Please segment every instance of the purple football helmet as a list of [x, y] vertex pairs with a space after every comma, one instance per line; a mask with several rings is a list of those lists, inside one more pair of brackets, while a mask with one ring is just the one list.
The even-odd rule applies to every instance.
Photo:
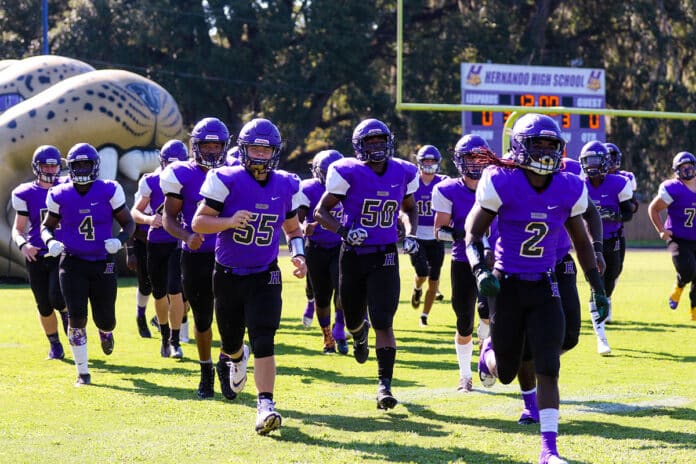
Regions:
[[186, 161], [188, 158], [188, 150], [185, 144], [181, 140], [172, 139], [165, 143], [162, 147], [159, 154], [160, 165], [162, 168], [171, 163], [177, 161]]
[[[558, 125], [551, 117], [541, 114], [529, 113], [519, 118], [514, 124], [510, 138], [511, 159], [515, 161], [516, 165], [540, 175], [547, 175], [559, 170], [564, 151], [565, 143]], [[550, 148], [539, 148], [538, 143], [542, 141], [551, 142]]]
[[69, 150], [66, 160], [70, 178], [74, 184], [88, 184], [96, 180], [99, 174], [100, 158], [96, 149], [88, 143], [78, 143]]
[[[684, 151], [677, 153], [673, 159], [672, 166], [673, 171], [677, 174], [678, 178], [682, 180], [690, 180], [696, 177], [696, 157], [690, 152]], [[684, 164], [691, 164], [691, 166], [682, 168]]]
[[620, 169], [621, 164], [622, 160], [622, 154], [619, 148], [613, 143], [608, 142], [604, 144], [607, 150], [608, 154], [608, 168], [610, 172]]
[[465, 176], [475, 180], [480, 179], [483, 171], [490, 163], [490, 157], [494, 156], [489, 147], [485, 139], [478, 135], [472, 134], [467, 134], [460, 138], [455, 147], [453, 155], [453, 160], [455, 165], [461, 176]]
[[343, 158], [343, 156], [338, 150], [324, 150], [317, 153], [312, 160], [312, 170], [313, 176], [323, 184], [325, 183], [329, 166], [334, 162]]
[[[207, 168], [216, 168], [222, 166], [225, 161], [225, 157], [230, 137], [228, 129], [223, 122], [216, 118], [209, 117], [201, 120], [195, 125], [191, 134], [191, 147], [196, 163], [201, 166]], [[201, 153], [199, 145], [208, 142], [217, 142], [222, 144], [220, 150], [214, 153]]]
[[[353, 132], [352, 139], [352, 143], [357, 160], [362, 161], [380, 163], [393, 156], [395, 150], [394, 137], [388, 127], [382, 122], [376, 119], [365, 119], [357, 125]], [[383, 137], [384, 141], [371, 141], [366, 144], [365, 139], [371, 137]]]
[[[34, 153], [32, 159], [32, 169], [34, 173], [41, 182], [53, 183], [58, 176], [60, 171], [61, 159], [61, 153], [56, 147], [49, 145], [42, 145], [37, 148]], [[52, 174], [44, 173], [41, 168], [41, 165], [56, 165], [60, 167], [57, 172]]]
[[[249, 171], [253, 173], [255, 177], [268, 173], [278, 167], [282, 145], [282, 139], [279, 130], [271, 121], [261, 118], [257, 118], [250, 121], [243, 126], [238, 137], [237, 142], [239, 149], [239, 158], [242, 164]], [[249, 155], [248, 146], [263, 146], [272, 148], [272, 155], [269, 159], [254, 158]]]
[[[417, 151], [416, 159], [419, 170], [426, 174], [433, 174], [437, 173], [439, 169], [439, 165], [442, 157], [439, 151], [435, 146], [431, 145], [424, 145]], [[423, 162], [425, 160], [434, 160], [435, 163], [428, 165], [424, 165]]]
[[609, 161], [608, 151], [604, 143], [597, 141], [589, 141], [582, 148], [579, 157], [579, 161], [584, 172], [588, 178], [593, 178], [602, 176], [608, 173]]

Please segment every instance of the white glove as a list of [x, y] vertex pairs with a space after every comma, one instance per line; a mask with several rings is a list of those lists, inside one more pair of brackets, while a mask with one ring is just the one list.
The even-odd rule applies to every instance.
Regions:
[[122, 245], [121, 241], [119, 239], [115, 238], [109, 238], [104, 241], [105, 246], [105, 250], [110, 254], [114, 254], [117, 253], [119, 249], [121, 249]]
[[357, 228], [355, 229], [351, 229], [347, 234], [345, 238], [345, 242], [352, 246], [357, 246], [361, 245], [368, 236], [368, 232], [362, 228]]
[[419, 244], [415, 237], [409, 236], [405, 236], [403, 243], [403, 249], [404, 253], [411, 254], [416, 254], [419, 249]]
[[65, 248], [63, 243], [59, 241], [54, 239], [49, 241], [47, 256], [56, 257], [60, 255], [61, 255]]

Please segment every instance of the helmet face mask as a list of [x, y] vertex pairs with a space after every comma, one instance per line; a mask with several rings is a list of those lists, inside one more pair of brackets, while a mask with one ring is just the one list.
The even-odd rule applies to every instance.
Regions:
[[416, 156], [417, 164], [420, 171], [425, 174], [432, 175], [436, 174], [438, 172], [441, 159], [441, 155], [438, 149], [431, 145], [426, 145], [420, 148]]
[[472, 134], [466, 134], [457, 143], [454, 150], [453, 157], [454, 163], [461, 176], [474, 180], [480, 179], [484, 169], [491, 164], [491, 157], [494, 156], [485, 140], [478, 135]]
[[98, 153], [94, 147], [86, 143], [79, 143], [71, 148], [67, 156], [67, 162], [69, 175], [73, 183], [81, 185], [92, 183], [97, 179], [99, 174], [100, 158]]
[[516, 121], [513, 127], [510, 142], [511, 157], [518, 166], [540, 175], [552, 174], [560, 169], [565, 143], [560, 130], [556, 122], [548, 116], [539, 114], [526, 114]]
[[[223, 122], [216, 118], [204, 118], [195, 125], [191, 135], [191, 150], [198, 165], [207, 168], [216, 168], [224, 165], [229, 139], [229, 131]], [[206, 148], [201, 150], [202, 144], [206, 144]], [[215, 145], [208, 143], [213, 141]]]
[[56, 147], [48, 145], [44, 145], [37, 148], [34, 153], [32, 159], [32, 168], [33, 172], [39, 181], [52, 184], [58, 176], [60, 172], [61, 162], [61, 155], [59, 151]]
[[382, 122], [376, 119], [365, 119], [354, 129], [352, 137], [352, 145], [357, 159], [364, 162], [381, 163], [392, 157], [395, 151], [394, 136], [386, 125]]
[[608, 158], [608, 167], [609, 173], [620, 169], [621, 164], [622, 160], [622, 153], [616, 145], [612, 143], [604, 143], [605, 147], [607, 148]]
[[[282, 139], [279, 130], [271, 121], [261, 118], [256, 118], [244, 125], [238, 137], [237, 143], [239, 148], [239, 158], [243, 166], [256, 178], [262, 178], [270, 172], [278, 167], [280, 160], [280, 155], [282, 147]], [[249, 148], [253, 146], [270, 148], [270, 155], [262, 157], [250, 152]], [[257, 150], [252, 149], [251, 152], [257, 152]]]
[[315, 155], [312, 161], [312, 168], [311, 168], [313, 176], [323, 184], [325, 184], [329, 166], [336, 161], [343, 158], [342, 154], [336, 150], [323, 150]]
[[680, 152], [673, 158], [672, 169], [680, 180], [687, 181], [696, 177], [696, 157], [689, 152]]
[[594, 178], [600, 178], [606, 175], [609, 171], [609, 155], [606, 145], [597, 141], [592, 141], [585, 144], [581, 150], [579, 161], [586, 176], [591, 179]]

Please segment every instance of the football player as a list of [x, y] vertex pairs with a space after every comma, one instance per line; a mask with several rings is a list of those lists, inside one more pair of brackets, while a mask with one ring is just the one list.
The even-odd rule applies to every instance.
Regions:
[[[609, 314], [606, 319], [611, 320], [611, 297], [621, 270], [621, 242], [623, 238], [623, 223], [631, 220], [633, 215], [633, 208], [631, 202], [633, 191], [629, 181], [626, 177], [608, 173], [608, 151], [603, 143], [596, 141], [592, 141], [585, 144], [581, 150], [579, 160], [585, 175], [585, 181], [590, 199], [599, 210], [603, 225], [603, 254], [606, 264], [606, 268], [603, 276], [605, 288], [609, 303]], [[597, 338], [597, 350], [600, 355], [610, 355], [611, 350], [607, 341], [604, 323], [593, 325]], [[594, 311], [592, 300], [590, 306], [590, 312]]]
[[46, 212], [46, 198], [49, 188], [58, 183], [61, 166], [61, 153], [55, 146], [43, 145], [37, 148], [32, 157], [32, 170], [37, 179], [17, 186], [11, 193], [13, 207], [16, 213], [11, 233], [12, 237], [25, 259], [30, 285], [38, 309], [40, 323], [49, 341], [48, 359], [64, 359], [64, 350], [58, 335], [58, 322], [55, 311], [58, 311], [61, 316], [64, 332], [67, 333], [68, 317], [63, 298], [60, 290], [58, 274], [58, 258], [47, 254], [47, 249], [40, 236], [41, 221]]
[[[488, 300], [478, 294], [476, 282], [467, 259], [464, 238], [464, 226], [466, 218], [474, 204], [476, 188], [485, 167], [492, 163], [495, 156], [484, 139], [478, 135], [468, 134], [460, 138], [454, 148], [453, 161], [461, 177], [445, 179], [434, 187], [432, 198], [432, 208], [435, 212], [434, 225], [435, 236], [442, 244], [446, 241], [452, 242], [451, 282], [452, 292], [452, 307], [456, 316], [455, 349], [459, 367], [460, 376], [457, 392], [468, 392], [472, 390], [472, 378], [471, 363], [473, 347], [472, 338], [476, 304], [478, 299], [479, 318], [481, 322], [480, 339], [486, 338], [488, 331]], [[485, 243], [494, 243], [497, 236], [497, 227], [495, 219], [490, 233]], [[491, 250], [488, 244], [484, 249]]]
[[[316, 154], [312, 161], [313, 178], [301, 181], [301, 197], [298, 218], [303, 226], [306, 249], [306, 258], [308, 270], [308, 284], [312, 291], [315, 303], [317, 318], [324, 337], [324, 354], [335, 353], [337, 348], [341, 354], [348, 354], [348, 347], [344, 330], [345, 326], [343, 312], [338, 294], [338, 260], [340, 251], [341, 237], [317, 223], [313, 213], [321, 197], [325, 191], [326, 174], [330, 165], [344, 156], [336, 150], [323, 150]], [[340, 221], [343, 211], [341, 203], [334, 207], [332, 214]], [[333, 297], [335, 312], [335, 324], [331, 328], [331, 310], [330, 305]]]
[[179, 140], [170, 140], [163, 145], [159, 153], [160, 169], [141, 177], [136, 195], [137, 200], [130, 212], [137, 223], [148, 225], [147, 246], [147, 267], [155, 303], [155, 307], [162, 341], [160, 351], [162, 357], [182, 358], [183, 354], [179, 338], [184, 309], [181, 285], [181, 252], [180, 241], [167, 232], [162, 226], [162, 212], [164, 205], [164, 195], [160, 186], [160, 171], [172, 162], [189, 160], [187, 146]]
[[[224, 165], [229, 141], [229, 132], [224, 123], [217, 118], [209, 117], [201, 120], [195, 125], [191, 133], [190, 148], [193, 158], [186, 161], [177, 161], [168, 165], [160, 175], [160, 186], [165, 197], [162, 224], [166, 232], [182, 241], [181, 266], [183, 292], [189, 303], [193, 313], [195, 325], [194, 329], [200, 367], [200, 379], [196, 396], [201, 399], [210, 399], [214, 397], [214, 386], [215, 368], [211, 357], [213, 312], [214, 310], [212, 280], [214, 265], [215, 234], [203, 234], [193, 231], [191, 224], [196, 208], [203, 198], [199, 192], [208, 171]], [[223, 393], [229, 390], [228, 380], [224, 377], [220, 379]]]
[[304, 240], [296, 211], [299, 206], [300, 180], [296, 175], [278, 169], [282, 144], [281, 136], [276, 126], [267, 119], [257, 118], [243, 125], [237, 140], [241, 165], [224, 167], [209, 173], [201, 189], [204, 201], [197, 210], [193, 220], [193, 230], [203, 234], [216, 233], [214, 285], [216, 317], [221, 339], [221, 350], [217, 373], [227, 376], [230, 388], [227, 397], [232, 400], [243, 390], [247, 378], [246, 369], [249, 356], [249, 347], [243, 343], [247, 328], [254, 358], [254, 375], [258, 396], [255, 429], [258, 434], [265, 435], [281, 426], [282, 417], [276, 410], [273, 396], [276, 373], [274, 336], [280, 325], [282, 283], [280, 271], [277, 263], [281, 228], [290, 246], [295, 278], [305, 278]]
[[431, 309], [438, 293], [439, 281], [441, 269], [444, 259], [444, 242], [435, 239], [433, 226], [435, 214], [432, 208], [433, 187], [448, 177], [437, 173], [442, 158], [438, 149], [431, 145], [425, 145], [417, 151], [416, 159], [419, 172], [419, 186], [413, 197], [418, 209], [418, 225], [416, 238], [419, 244], [418, 251], [410, 256], [411, 263], [415, 270], [414, 287], [411, 298], [411, 305], [415, 310], [421, 305], [422, 287], [427, 280], [428, 286], [423, 303], [423, 310], [420, 316], [420, 326], [426, 326]]
[[[60, 256], [59, 274], [60, 286], [69, 314], [68, 337], [78, 374], [76, 386], [90, 384], [91, 378], [88, 367], [87, 337], [88, 301], [91, 306], [93, 319], [98, 329], [103, 352], [109, 356], [114, 350], [115, 306], [117, 290], [117, 279], [113, 256], [134, 233], [135, 224], [126, 205], [124, 192], [120, 184], [115, 181], [98, 179], [100, 160], [97, 150], [87, 143], [78, 143], [71, 148], [66, 158], [70, 181], [56, 185], [49, 190], [46, 202], [48, 212], [42, 224], [41, 236], [51, 256]], [[121, 230], [116, 237], [112, 237], [113, 218], [120, 224]], [[60, 241], [55, 234], [57, 225], [61, 226]]]
[[[396, 342], [393, 329], [393, 319], [399, 303], [400, 284], [397, 249], [397, 216], [400, 208], [408, 214], [405, 225], [404, 252], [416, 253], [419, 247], [415, 237], [417, 230], [417, 210], [413, 196], [418, 187], [418, 174], [416, 165], [393, 157], [395, 150], [393, 134], [383, 122], [373, 118], [361, 121], [353, 131], [352, 140], [355, 158], [344, 158], [333, 163], [327, 174], [326, 189], [315, 212], [315, 217], [324, 228], [337, 233], [343, 240], [339, 260], [339, 294], [344, 310], [347, 327], [353, 336], [353, 353], [357, 362], [365, 363], [369, 355], [368, 341], [369, 325], [366, 320], [367, 314], [375, 333], [379, 383], [377, 397], [377, 407], [381, 409], [393, 409], [398, 402], [391, 390], [396, 351]], [[339, 202], [344, 206], [343, 220], [339, 222], [331, 212]]]
[[[696, 322], [696, 231], [693, 226], [694, 212], [693, 206], [696, 202], [696, 158], [692, 153], [684, 151], [676, 154], [672, 162], [672, 169], [675, 174], [675, 178], [667, 180], [661, 183], [657, 194], [650, 204], [648, 210], [650, 218], [661, 239], [666, 241], [677, 276], [676, 282], [668, 299], [669, 307], [674, 310], [678, 307], [679, 301], [684, 288], [687, 284], [691, 283], [689, 295], [691, 320]], [[663, 223], [660, 213], [667, 210], [667, 218]]]
[[[484, 171], [476, 192], [476, 202], [466, 221], [467, 255], [480, 292], [483, 296], [495, 296], [490, 307], [491, 337], [484, 340], [479, 361], [479, 375], [485, 383], [491, 377], [498, 377], [504, 385], [510, 383], [518, 373], [524, 348], [528, 344], [533, 358], [538, 387], [537, 395], [542, 443], [539, 464], [566, 463], [559, 456], [556, 443], [559, 405], [558, 377], [560, 368], [560, 357], [565, 331], [563, 310], [554, 271], [558, 237], [564, 225], [570, 236], [580, 263], [591, 286], [598, 322], [605, 320], [608, 306], [592, 245], [582, 220], [582, 214], [587, 208], [587, 188], [577, 176], [559, 172], [565, 143], [557, 123], [550, 117], [538, 114], [526, 114], [516, 121], [511, 132], [510, 157], [518, 168], [492, 167]], [[483, 237], [497, 215], [499, 236], [495, 246], [495, 267], [492, 273], [485, 260]]]

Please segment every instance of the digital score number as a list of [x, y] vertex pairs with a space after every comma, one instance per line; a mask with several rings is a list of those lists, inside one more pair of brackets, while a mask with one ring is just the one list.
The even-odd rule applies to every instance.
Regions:
[[[605, 108], [603, 70], [579, 68], [561, 68], [484, 64], [462, 64], [462, 103], [491, 106], [557, 107], [574, 108]], [[567, 143], [567, 155], [577, 159], [582, 147], [586, 142], [594, 140], [605, 141], [605, 122], [603, 117], [597, 114], [579, 115], [567, 113], [548, 114], [557, 121]], [[482, 136], [496, 153], [501, 155], [504, 126], [511, 112], [497, 112], [492, 109], [489, 111], [463, 112], [462, 117], [463, 133], [475, 133]]]

